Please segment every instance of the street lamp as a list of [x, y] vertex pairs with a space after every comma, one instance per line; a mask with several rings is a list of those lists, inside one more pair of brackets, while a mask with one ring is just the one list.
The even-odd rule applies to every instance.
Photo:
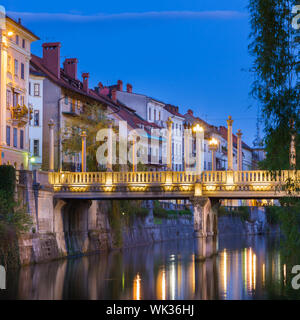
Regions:
[[82, 149], [81, 153], [82, 161], [81, 160], [82, 166], [82, 172], [86, 172], [87, 167], [86, 164], [86, 143], [87, 135], [86, 131], [82, 131], [81, 135], [82, 141]]
[[216, 171], [216, 152], [218, 148], [219, 142], [214, 138], [212, 138], [209, 142], [209, 150], [211, 151], [212, 155], [212, 171]]
[[196, 135], [196, 170], [197, 180], [200, 181], [200, 179], [202, 171], [202, 160], [201, 156], [202, 148], [202, 142], [204, 130], [199, 124], [196, 124], [192, 129], [193, 131]]

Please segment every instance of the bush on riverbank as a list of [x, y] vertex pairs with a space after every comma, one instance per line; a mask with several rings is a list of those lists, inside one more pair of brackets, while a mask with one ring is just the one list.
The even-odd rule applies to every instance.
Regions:
[[180, 216], [192, 216], [192, 212], [190, 209], [176, 210], [169, 210], [165, 209], [161, 206], [160, 202], [156, 200], [155, 202], [154, 200], [154, 206], [153, 213], [154, 217], [159, 218], [166, 218], [164, 219], [173, 218], [177, 218]]
[[220, 217], [224, 216], [229, 217], [235, 217], [239, 218], [243, 221], [250, 221], [250, 208], [246, 206], [234, 207], [228, 207], [220, 206], [218, 210], [218, 216]]
[[0, 264], [6, 267], [11, 266], [16, 266], [19, 264], [18, 243], [17, 238], [21, 233], [29, 231], [32, 225], [32, 221], [30, 215], [26, 213], [26, 209], [19, 203], [15, 201], [15, 193], [16, 175], [14, 167], [5, 165], [0, 167]]

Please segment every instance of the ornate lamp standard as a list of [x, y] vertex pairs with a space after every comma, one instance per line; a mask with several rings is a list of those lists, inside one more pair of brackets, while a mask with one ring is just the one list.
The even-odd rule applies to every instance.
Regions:
[[171, 119], [171, 117], [170, 116], [166, 122], [167, 126], [167, 171], [172, 171], [172, 126], [173, 122]]
[[193, 127], [193, 131], [196, 135], [196, 170], [197, 180], [199, 181], [201, 180], [202, 166], [202, 143], [204, 136], [204, 129], [198, 124], [197, 124]]
[[86, 140], [87, 136], [86, 131], [84, 131], [81, 133], [82, 143], [82, 150], [81, 154], [82, 160], [82, 172], [86, 172], [87, 171], [86, 164]]
[[214, 138], [212, 138], [209, 142], [209, 150], [211, 151], [212, 157], [212, 171], [216, 171], [216, 152], [218, 148], [219, 142]]
[[229, 116], [227, 121], [228, 129], [228, 139], [227, 143], [228, 147], [228, 171], [234, 170], [233, 169], [233, 146], [232, 131], [232, 127], [233, 121], [231, 116]]

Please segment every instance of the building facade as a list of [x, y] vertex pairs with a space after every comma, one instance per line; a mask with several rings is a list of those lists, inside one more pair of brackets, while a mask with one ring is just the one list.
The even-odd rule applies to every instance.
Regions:
[[31, 69], [30, 72], [29, 82], [28, 99], [28, 105], [32, 113], [31, 118], [29, 122], [29, 150], [30, 154], [29, 159], [29, 170], [40, 170], [42, 167], [43, 141], [43, 85], [44, 77], [42, 74]]
[[28, 124], [32, 115], [28, 106], [29, 74], [29, 69], [31, 54], [31, 43], [39, 39], [29, 30], [22, 25], [20, 20], [17, 22], [6, 16], [6, 23], [0, 31], [0, 130], [0, 164], [9, 164], [15, 166], [16, 169], [27, 169], [29, 160], [29, 128]]
[[42, 97], [43, 103], [43, 135], [42, 139], [43, 143], [42, 154], [43, 163], [42, 167], [44, 171], [49, 169], [49, 131], [48, 124], [51, 119], [54, 121], [55, 143], [55, 149], [54, 170], [73, 171], [81, 171], [81, 152], [75, 152], [71, 154], [63, 152], [62, 143], [62, 137], [65, 131], [66, 123], [71, 119], [79, 115], [83, 112], [86, 105], [94, 105], [100, 108], [107, 108], [107, 106], [116, 106], [111, 99], [98, 94], [97, 92], [89, 88], [89, 73], [82, 73], [82, 80], [78, 80], [77, 70], [78, 60], [75, 58], [66, 59], [61, 67], [60, 55], [61, 43], [43, 43], [43, 58], [33, 55], [32, 54], [31, 65], [32, 70], [44, 76]]

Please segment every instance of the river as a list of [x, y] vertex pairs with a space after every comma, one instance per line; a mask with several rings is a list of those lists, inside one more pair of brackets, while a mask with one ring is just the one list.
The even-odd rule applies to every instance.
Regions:
[[287, 283], [287, 271], [280, 254], [278, 238], [270, 236], [224, 236], [219, 238], [219, 255], [202, 262], [195, 261], [194, 246], [194, 240], [189, 240], [158, 243], [151, 246], [141, 247], [81, 257], [67, 259], [38, 265], [23, 267], [19, 271], [9, 272], [7, 283], [7, 290], [0, 292], [0, 299], [107, 299], [157, 299], [161, 300], [202, 299], [272, 299], [280, 298], [284, 287]]

